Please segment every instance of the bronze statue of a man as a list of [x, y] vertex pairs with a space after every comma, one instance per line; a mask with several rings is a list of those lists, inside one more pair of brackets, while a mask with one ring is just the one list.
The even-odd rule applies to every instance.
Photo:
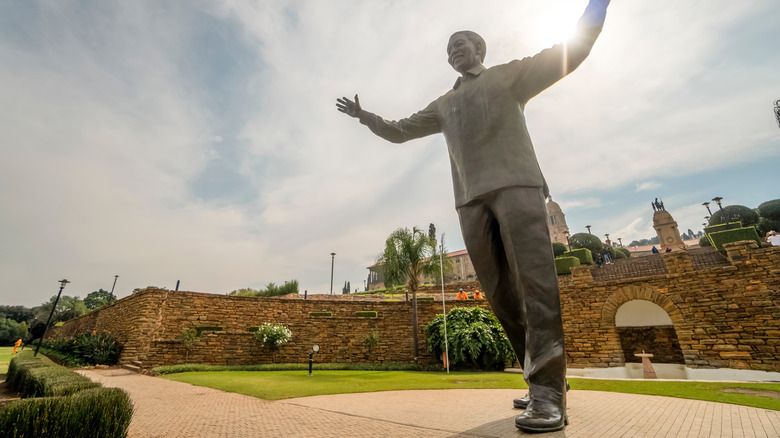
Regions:
[[456, 206], [466, 247], [493, 311], [501, 322], [523, 367], [525, 380], [530, 388], [528, 398], [515, 400], [515, 406], [526, 410], [514, 420], [517, 427], [525, 431], [540, 432], [560, 430], [566, 425], [566, 358], [557, 278], [546, 219], [545, 199], [549, 194], [526, 127], [524, 108], [528, 101], [578, 67], [588, 55], [603, 26], [609, 0], [591, 0], [577, 26], [576, 34], [566, 43], [546, 49], [534, 56], [487, 68], [483, 64], [487, 46], [481, 36], [469, 31], [457, 32], [450, 37], [447, 50], [449, 64], [460, 74], [452, 89], [410, 117], [396, 121], [388, 121], [363, 109], [356, 94], [354, 101], [345, 97], [336, 100], [338, 110], [358, 120], [379, 136], [396, 144], [436, 133], [444, 133], [450, 157]]

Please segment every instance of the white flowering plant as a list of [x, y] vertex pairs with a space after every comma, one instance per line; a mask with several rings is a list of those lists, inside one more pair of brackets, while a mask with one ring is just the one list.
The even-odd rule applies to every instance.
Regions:
[[277, 350], [280, 348], [291, 339], [292, 334], [289, 328], [283, 325], [272, 324], [270, 323], [266, 323], [257, 330], [256, 335], [257, 340], [261, 342], [266, 347], [273, 351]]

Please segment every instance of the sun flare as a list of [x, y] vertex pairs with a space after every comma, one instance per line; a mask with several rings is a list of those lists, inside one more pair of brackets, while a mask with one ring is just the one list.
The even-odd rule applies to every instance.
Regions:
[[573, 35], [579, 15], [579, 11], [575, 11], [570, 8], [555, 7], [542, 12], [535, 20], [535, 24], [533, 34], [536, 41], [544, 46], [550, 46], [567, 40]]

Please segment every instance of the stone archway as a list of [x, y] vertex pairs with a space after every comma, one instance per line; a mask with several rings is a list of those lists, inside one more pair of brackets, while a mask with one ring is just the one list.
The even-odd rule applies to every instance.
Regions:
[[647, 300], [631, 300], [620, 306], [616, 312], [615, 325], [626, 363], [640, 363], [641, 359], [636, 354], [645, 352], [653, 354], [653, 363], [684, 364], [684, 359], [678, 338], [670, 317], [660, 306]]
[[[630, 285], [619, 289], [606, 300], [602, 308], [601, 327], [606, 333], [606, 349], [613, 363], [618, 362], [622, 364], [638, 361], [633, 354], [642, 350], [655, 354], [659, 353], [659, 358], [655, 362], [677, 363], [684, 364], [684, 359], [676, 331], [683, 323], [682, 313], [675, 303], [667, 296], [650, 287]], [[645, 309], [656, 309], [658, 313], [664, 313], [668, 318], [660, 324], [657, 320], [646, 325], [635, 325], [620, 323], [625, 328], [618, 328], [618, 312], [625, 304], [637, 301], [645, 302]]]

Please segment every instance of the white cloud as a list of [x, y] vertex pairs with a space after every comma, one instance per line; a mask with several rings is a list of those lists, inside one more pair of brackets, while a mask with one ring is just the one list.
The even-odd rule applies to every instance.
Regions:
[[635, 190], [636, 192], [653, 190], [657, 189], [661, 187], [661, 184], [657, 182], [653, 181], [644, 181], [646, 182], [641, 182], [636, 184], [636, 188]]

